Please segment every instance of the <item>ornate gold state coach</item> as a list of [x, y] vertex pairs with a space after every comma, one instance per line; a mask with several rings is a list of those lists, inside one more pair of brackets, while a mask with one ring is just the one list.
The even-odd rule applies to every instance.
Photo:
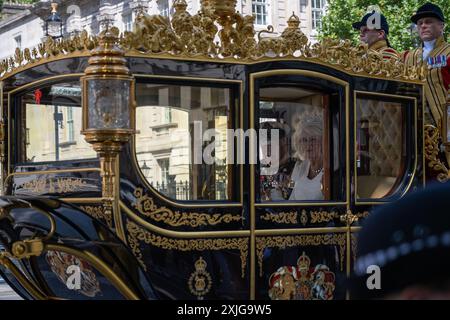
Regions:
[[[325, 40], [312, 45], [300, 29], [300, 19], [293, 13], [283, 34], [276, 36], [271, 28], [256, 34], [253, 17], [235, 12], [235, 1], [202, 1], [202, 10], [196, 15], [188, 14], [185, 0], [175, 0], [173, 17], [138, 15], [134, 31], [120, 34], [116, 28], [109, 28], [98, 36], [80, 35], [56, 41], [50, 38], [35, 49], [17, 50], [15, 56], [1, 63], [1, 155], [4, 196], [0, 201], [1, 276], [25, 299], [347, 299], [346, 280], [351, 273], [359, 226], [373, 207], [391, 202], [424, 185], [438, 173], [441, 181], [448, 179], [448, 171], [439, 156], [440, 131], [424, 123], [423, 70], [407, 68], [399, 61], [383, 61], [383, 57], [363, 46], [353, 47], [349, 41]], [[297, 137], [312, 123], [321, 132], [313, 150], [320, 150], [320, 196], [296, 197], [301, 182], [293, 180], [292, 168], [307, 163]], [[280, 171], [267, 176], [261, 151], [262, 140], [224, 134], [231, 129], [244, 132], [269, 126], [280, 130]], [[215, 162], [195, 162], [195, 149], [205, 153], [213, 140]], [[207, 129], [215, 129], [216, 137], [203, 137]], [[78, 270], [82, 281], [73, 281]], [[244, 141], [238, 149], [231, 142]], [[256, 152], [258, 160], [249, 161]]]

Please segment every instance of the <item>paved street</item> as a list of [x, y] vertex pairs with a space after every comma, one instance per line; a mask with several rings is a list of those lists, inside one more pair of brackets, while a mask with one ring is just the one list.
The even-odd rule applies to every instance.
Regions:
[[22, 298], [17, 295], [8, 285], [4, 283], [0, 283], [0, 300], [22, 300]]

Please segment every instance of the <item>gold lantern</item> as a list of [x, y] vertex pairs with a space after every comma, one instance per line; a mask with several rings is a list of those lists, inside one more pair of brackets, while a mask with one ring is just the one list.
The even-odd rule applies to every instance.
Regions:
[[[119, 168], [118, 157], [123, 145], [127, 143], [135, 132], [135, 80], [126, 64], [125, 51], [118, 45], [118, 30], [114, 29], [104, 31], [99, 38], [99, 46], [91, 52], [89, 63], [81, 80], [83, 91], [83, 133], [87, 142], [93, 145], [94, 150], [98, 153], [101, 165], [102, 187], [102, 195], [106, 213], [118, 215], [119, 209], [118, 205], [119, 183]], [[114, 219], [119, 224], [121, 219]]]

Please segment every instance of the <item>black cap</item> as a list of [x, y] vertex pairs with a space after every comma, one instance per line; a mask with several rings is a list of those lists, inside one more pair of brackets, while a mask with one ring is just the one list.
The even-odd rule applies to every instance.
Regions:
[[[354, 29], [359, 30], [360, 30], [361, 27], [365, 26], [369, 27], [367, 25], [368, 20], [377, 12], [375, 11], [370, 12], [372, 13], [367, 13], [362, 19], [361, 21], [353, 23], [352, 25]], [[380, 29], [377, 30], [384, 30], [386, 34], [389, 34], [389, 25], [386, 18], [383, 14], [380, 13], [380, 23], [381, 21]]]
[[[449, 285], [450, 272], [450, 186], [437, 185], [408, 196], [397, 202], [381, 207], [374, 211], [364, 223], [362, 229], [358, 235], [357, 257], [354, 268], [354, 273], [350, 281], [350, 290], [352, 299], [384, 298], [390, 294], [398, 293], [411, 286], [428, 286], [434, 289], [438, 284]], [[367, 282], [373, 271], [368, 273], [368, 267], [373, 265], [378, 266], [380, 270], [381, 289], [368, 289]]]
[[411, 17], [411, 21], [416, 24], [417, 24], [418, 20], [427, 17], [434, 17], [438, 19], [443, 22], [445, 22], [445, 18], [442, 9], [438, 6], [432, 3], [428, 2], [427, 3], [420, 7], [415, 14]]

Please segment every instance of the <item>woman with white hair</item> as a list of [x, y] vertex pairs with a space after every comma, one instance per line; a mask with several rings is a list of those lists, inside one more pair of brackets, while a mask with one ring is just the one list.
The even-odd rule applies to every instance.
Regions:
[[292, 144], [295, 152], [294, 157], [298, 159], [291, 176], [293, 187], [289, 200], [324, 200], [323, 185], [323, 176], [324, 172], [323, 163], [323, 121], [321, 116], [317, 115], [302, 115], [297, 114], [294, 118], [293, 123], [293, 127], [295, 131], [292, 136]]

